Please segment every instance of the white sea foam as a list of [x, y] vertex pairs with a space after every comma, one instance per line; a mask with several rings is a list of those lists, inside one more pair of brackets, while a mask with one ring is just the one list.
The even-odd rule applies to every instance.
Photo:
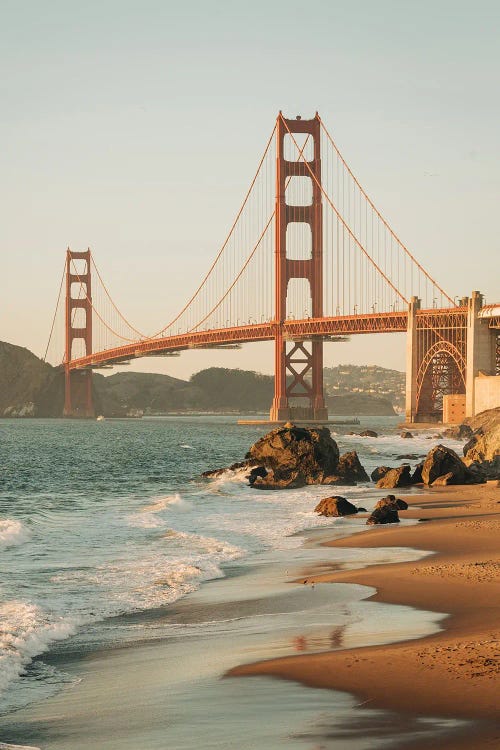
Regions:
[[181, 444], [180, 447], [184, 449], [194, 450], [194, 447], [188, 444]]
[[41, 750], [40, 748], [32, 746], [16, 745], [12, 744], [8, 744], [0, 742], [0, 750]]
[[0, 517], [0, 548], [4, 548], [12, 546], [16, 546], [28, 541], [31, 535], [28, 529], [18, 520], [6, 518], [2, 519]]
[[0, 695], [10, 682], [20, 676], [31, 659], [47, 650], [51, 643], [58, 640], [64, 640], [75, 632], [75, 622], [61, 618], [52, 618], [39, 607], [31, 603], [18, 600], [11, 600], [0, 603]]

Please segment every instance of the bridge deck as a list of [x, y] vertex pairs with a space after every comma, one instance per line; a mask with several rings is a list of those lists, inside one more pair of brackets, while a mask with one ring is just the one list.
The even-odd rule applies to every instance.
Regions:
[[[68, 364], [69, 370], [91, 369], [111, 365], [141, 357], [179, 352], [183, 350], [201, 348], [214, 348], [237, 344], [273, 340], [278, 333], [279, 325], [275, 322], [263, 322], [213, 330], [194, 331], [162, 338], [144, 339], [111, 349], [93, 353], [87, 356], [72, 360]], [[324, 339], [333, 336], [379, 333], [406, 332], [408, 323], [408, 311], [393, 311], [388, 313], [375, 313], [364, 315], [354, 315], [325, 318], [311, 318], [299, 320], [286, 320], [282, 326], [284, 337], [290, 340], [298, 340], [320, 338]], [[467, 312], [463, 307], [441, 309], [420, 310], [416, 313], [430, 328], [437, 329], [464, 323]]]

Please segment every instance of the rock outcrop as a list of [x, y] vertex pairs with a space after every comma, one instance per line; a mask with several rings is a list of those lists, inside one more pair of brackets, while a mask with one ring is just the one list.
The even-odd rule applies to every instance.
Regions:
[[408, 431], [403, 431], [400, 435], [401, 438], [404, 439], [411, 439], [414, 437], [412, 433]]
[[336, 474], [342, 479], [357, 482], [369, 482], [369, 477], [360, 461], [356, 451], [350, 451], [340, 456], [336, 470]]
[[378, 437], [378, 433], [370, 429], [367, 429], [359, 433], [360, 438], [361, 437], [371, 437], [376, 438]]
[[379, 466], [374, 469], [370, 475], [373, 482], [376, 482], [380, 480], [386, 473], [390, 471], [393, 467], [381, 466]]
[[473, 432], [472, 428], [467, 424], [463, 423], [465, 424], [455, 425], [444, 430], [443, 432], [443, 436], [458, 440], [468, 439], [472, 436]]
[[480, 423], [463, 449], [464, 457], [464, 462], [472, 472], [479, 472], [489, 479], [500, 479], [500, 409], [487, 410], [482, 415], [478, 415], [475, 419]]
[[412, 484], [411, 469], [409, 464], [405, 464], [400, 467], [391, 469], [382, 476], [376, 483], [376, 487], [389, 489], [392, 488], [409, 486]]
[[315, 512], [322, 516], [335, 517], [341, 517], [356, 514], [358, 511], [356, 507], [345, 498], [340, 496], [333, 496], [322, 499], [315, 508]]
[[447, 484], [464, 484], [473, 477], [464, 463], [456, 453], [452, 449], [438, 443], [428, 454], [424, 462], [422, 469], [422, 479], [425, 484], [432, 485], [439, 478], [451, 473], [451, 475], [447, 480]]
[[259, 489], [274, 489], [299, 487], [308, 484], [338, 484], [343, 482], [338, 475], [339, 452], [337, 444], [332, 438], [330, 432], [327, 428], [313, 429], [291, 426], [273, 430], [255, 443], [250, 449], [246, 457], [256, 465], [264, 467], [268, 473], [264, 476], [257, 476], [253, 482], [252, 486]]

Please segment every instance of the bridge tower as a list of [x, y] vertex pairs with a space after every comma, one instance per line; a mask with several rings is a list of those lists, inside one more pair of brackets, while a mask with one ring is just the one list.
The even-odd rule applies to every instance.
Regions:
[[[288, 420], [293, 418], [323, 421], [328, 419], [323, 390], [323, 341], [319, 339], [310, 341], [302, 340], [286, 341], [283, 326], [287, 316], [287, 296], [288, 284], [291, 279], [308, 279], [312, 305], [312, 317], [319, 318], [323, 316], [323, 229], [321, 181], [320, 122], [318, 114], [311, 120], [286, 119], [280, 114], [277, 120], [277, 135], [275, 269], [275, 321], [278, 325], [275, 340], [275, 389], [273, 402], [270, 412], [270, 421]], [[311, 257], [299, 260], [291, 258], [287, 252], [287, 227], [295, 222], [308, 224], [311, 234]], [[290, 161], [285, 158], [285, 137], [291, 134], [307, 134], [313, 142], [313, 161]], [[308, 179], [312, 184], [312, 202], [308, 205], [289, 205], [286, 201], [286, 186], [288, 181], [297, 177]], [[304, 399], [304, 407], [297, 407], [290, 403], [290, 399]]]
[[[70, 370], [70, 362], [72, 358], [72, 349], [74, 340], [83, 340], [85, 355], [92, 354], [91, 254], [89, 250], [82, 252], [73, 252], [68, 248], [66, 258], [65, 344], [64, 370], [65, 374], [65, 398], [63, 415], [67, 417], [91, 418], [95, 416], [92, 391], [92, 370]], [[74, 326], [78, 310], [83, 310], [85, 318], [82, 326]], [[84, 270], [79, 274], [75, 268], [74, 261], [84, 261]], [[77, 297], [73, 296], [73, 285], [77, 285], [78, 291]]]

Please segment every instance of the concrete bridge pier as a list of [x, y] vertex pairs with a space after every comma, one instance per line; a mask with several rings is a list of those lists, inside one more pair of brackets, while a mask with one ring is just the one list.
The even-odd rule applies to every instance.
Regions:
[[[483, 305], [483, 295], [478, 291], [474, 291], [468, 301], [467, 332], [467, 354], [465, 410], [466, 417], [471, 417], [487, 408], [492, 408], [498, 405], [498, 401], [500, 381], [496, 372], [496, 359], [497, 329], [489, 327], [489, 318], [480, 318], [479, 313]], [[494, 377], [495, 389], [489, 388], [498, 392], [491, 395], [480, 393], [482, 389], [482, 377], [490, 378]]]

